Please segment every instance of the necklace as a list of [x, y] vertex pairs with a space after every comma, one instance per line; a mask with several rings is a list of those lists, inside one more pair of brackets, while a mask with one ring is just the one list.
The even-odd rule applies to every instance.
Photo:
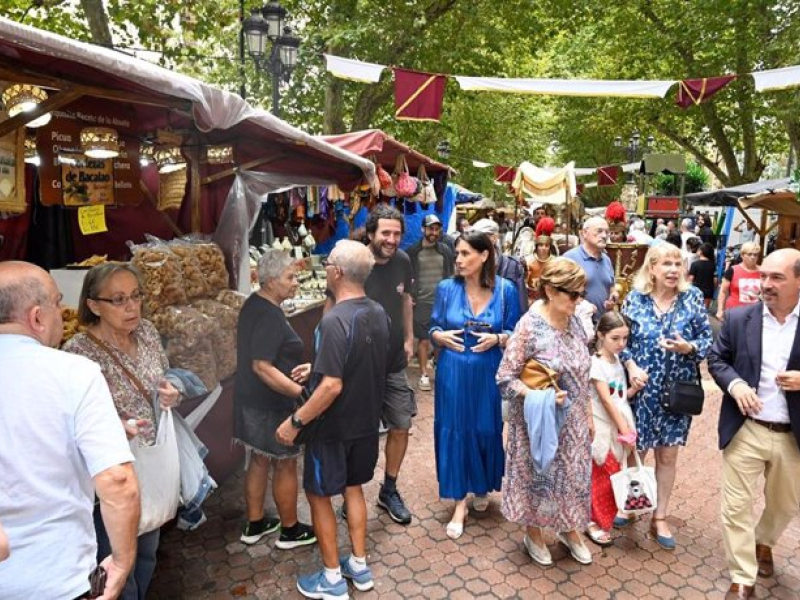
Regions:
[[655, 296], [651, 296], [653, 301], [654, 306], [657, 314], [663, 315], [668, 313], [674, 305], [677, 298], [677, 294], [672, 296], [665, 305], [662, 298], [662, 302], [658, 301]]

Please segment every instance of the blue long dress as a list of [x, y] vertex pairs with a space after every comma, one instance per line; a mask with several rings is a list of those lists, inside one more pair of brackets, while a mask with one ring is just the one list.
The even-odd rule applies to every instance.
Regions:
[[[501, 397], [494, 377], [502, 356], [502, 350], [496, 346], [480, 354], [471, 351], [477, 339], [465, 332], [465, 352], [457, 352], [441, 346], [437, 361], [435, 387], [435, 413], [434, 430], [437, 473], [441, 498], [461, 500], [469, 493], [481, 495], [500, 489], [504, 470], [502, 431]], [[497, 277], [492, 297], [485, 309], [478, 315], [473, 315], [467, 298], [464, 282], [454, 278], [442, 281], [437, 287], [430, 331], [469, 329], [479, 322], [485, 331], [510, 334], [519, 318], [519, 305], [515, 287], [510, 281]]]

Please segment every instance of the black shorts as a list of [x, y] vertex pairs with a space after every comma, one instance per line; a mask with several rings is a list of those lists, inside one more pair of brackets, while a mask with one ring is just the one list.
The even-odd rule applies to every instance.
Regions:
[[413, 312], [413, 329], [414, 337], [419, 340], [429, 340], [429, 333], [430, 323], [433, 307], [433, 303], [426, 302], [422, 301], [417, 303], [414, 307]]
[[375, 435], [344, 441], [333, 441], [309, 442], [305, 447], [303, 487], [306, 492], [323, 497], [328, 497], [344, 493], [346, 487], [362, 485], [372, 480], [379, 453], [379, 438], [376, 430]]

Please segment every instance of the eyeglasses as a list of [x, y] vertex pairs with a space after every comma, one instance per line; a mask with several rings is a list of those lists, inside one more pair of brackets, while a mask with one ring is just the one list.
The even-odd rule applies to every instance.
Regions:
[[586, 291], [584, 290], [574, 291], [576, 290], [569, 290], [565, 288], [558, 286], [553, 286], [556, 290], [565, 294], [569, 296], [570, 300], [574, 302], [578, 300], [578, 297], [582, 299], [586, 297]]
[[106, 298], [96, 297], [92, 300], [109, 303], [116, 307], [120, 307], [127, 306], [128, 302], [131, 301], [135, 304], [139, 304], [143, 299], [143, 293], [138, 290], [133, 292], [129, 296], [123, 295], [118, 295], [111, 298]]

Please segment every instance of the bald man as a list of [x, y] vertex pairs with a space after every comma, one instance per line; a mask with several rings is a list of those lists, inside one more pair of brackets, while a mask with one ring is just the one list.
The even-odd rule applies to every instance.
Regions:
[[[728, 600], [752, 597], [758, 576], [771, 577], [774, 571], [772, 549], [800, 506], [800, 339], [798, 329], [800, 286], [800, 252], [793, 249], [782, 249], [770, 254], [760, 267], [762, 299], [759, 303], [735, 308], [729, 311], [708, 357], [709, 371], [724, 392], [719, 421], [719, 444], [723, 452], [723, 473], [721, 513], [726, 554], [732, 583], [726, 596]], [[756, 525], [753, 519], [757, 480], [764, 475], [765, 508]]]
[[605, 251], [608, 242], [609, 232], [609, 227], [605, 219], [598, 217], [591, 217], [585, 221], [582, 227], [581, 245], [566, 252], [563, 256], [575, 262], [586, 271], [586, 300], [597, 307], [592, 319], [596, 323], [604, 312], [614, 307], [619, 298], [614, 286], [615, 279], [613, 266], [609, 256]]
[[134, 562], [139, 511], [138, 485], [132, 465], [133, 458], [107, 385], [98, 365], [87, 359], [55, 349], [62, 339], [61, 295], [52, 277], [39, 267], [20, 261], [0, 262], [0, 460], [0, 521], [6, 532], [10, 556], [0, 563], [0, 598], [7, 600], [34, 598], [89, 598], [89, 576], [96, 568], [96, 541], [92, 514], [95, 492], [99, 498], [102, 515], [111, 541], [112, 554], [100, 563], [108, 578], [99, 598], [117, 598]]

